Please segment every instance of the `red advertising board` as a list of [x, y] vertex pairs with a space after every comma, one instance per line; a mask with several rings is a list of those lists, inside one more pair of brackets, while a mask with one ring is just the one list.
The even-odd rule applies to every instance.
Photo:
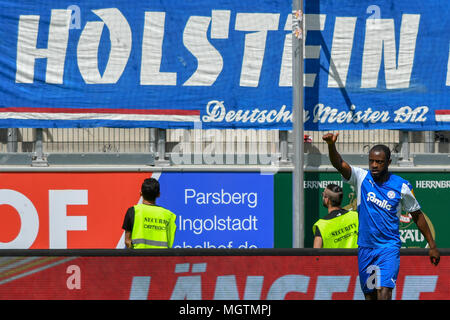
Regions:
[[[189, 300], [322, 300], [356, 300], [363, 299], [359, 283], [356, 256], [102, 256], [88, 256], [80, 257], [61, 256], [57, 257], [0, 257], [0, 300], [10, 299], [71, 300], [126, 300], [130, 299]], [[402, 256], [400, 272], [392, 298], [400, 300], [450, 300], [450, 258], [442, 255], [440, 264], [436, 267], [430, 264], [427, 256]]]
[[28, 173], [0, 173], [0, 210], [2, 222], [0, 226], [0, 249], [83, 249], [104, 248], [113, 249], [117, 247], [123, 248], [124, 244], [120, 241], [123, 233], [121, 228], [126, 209], [139, 201], [142, 181], [152, 175], [151, 173], [117, 172], [84, 172], [63, 173], [59, 172], [49, 173], [36, 172]]

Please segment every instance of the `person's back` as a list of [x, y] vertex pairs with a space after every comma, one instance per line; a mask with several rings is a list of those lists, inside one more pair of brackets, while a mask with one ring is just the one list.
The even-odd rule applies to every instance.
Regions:
[[125, 244], [127, 248], [135, 248], [139, 249], [146, 248], [170, 248], [173, 246], [176, 228], [176, 215], [167, 209], [156, 205], [156, 200], [160, 195], [160, 186], [158, 180], [153, 178], [149, 178], [144, 180], [141, 187], [141, 195], [143, 199], [142, 203], [129, 208], [126, 213], [122, 227], [125, 231]]
[[140, 204], [134, 206], [135, 214], [133, 228], [131, 234], [132, 248], [171, 248], [173, 244], [175, 232], [175, 221], [176, 217], [175, 214], [165, 208], [154, 205]]

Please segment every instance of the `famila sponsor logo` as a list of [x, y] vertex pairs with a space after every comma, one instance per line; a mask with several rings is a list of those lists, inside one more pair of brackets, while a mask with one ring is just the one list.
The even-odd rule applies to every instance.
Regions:
[[381, 200], [376, 197], [375, 193], [371, 192], [370, 191], [367, 195], [367, 201], [369, 201], [384, 209], [389, 210], [393, 209], [392, 208], [392, 207], [388, 202], [387, 200]]

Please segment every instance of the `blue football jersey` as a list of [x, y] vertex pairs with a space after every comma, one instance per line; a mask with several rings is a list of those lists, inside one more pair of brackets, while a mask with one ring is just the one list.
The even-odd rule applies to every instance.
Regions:
[[399, 234], [399, 221], [402, 211], [411, 212], [419, 210], [420, 206], [413, 193], [411, 184], [406, 180], [394, 174], [390, 174], [389, 179], [385, 182], [381, 184], [377, 184], [374, 180], [370, 171], [356, 167], [351, 167], [352, 171], [350, 179], [346, 182], [352, 185], [355, 189], [357, 197], [357, 209], [359, 217], [358, 246], [363, 247], [375, 248], [388, 247], [401, 247], [401, 242]]

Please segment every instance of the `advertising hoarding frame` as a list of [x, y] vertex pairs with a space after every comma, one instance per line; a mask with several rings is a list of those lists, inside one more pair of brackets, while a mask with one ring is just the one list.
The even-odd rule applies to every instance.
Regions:
[[[2, 268], [0, 275], [0, 296], [2, 300], [110, 300], [190, 300], [214, 301], [219, 300], [242, 300], [241, 304], [269, 304], [276, 300], [364, 300], [360, 289], [356, 249], [189, 249], [95, 250], [90, 249], [52, 250], [22, 250], [2, 249], [0, 253]], [[401, 249], [401, 268], [393, 295], [393, 300], [450, 300], [450, 289], [448, 285], [449, 249], [441, 250], [441, 263], [436, 267], [429, 262], [426, 249]]]

